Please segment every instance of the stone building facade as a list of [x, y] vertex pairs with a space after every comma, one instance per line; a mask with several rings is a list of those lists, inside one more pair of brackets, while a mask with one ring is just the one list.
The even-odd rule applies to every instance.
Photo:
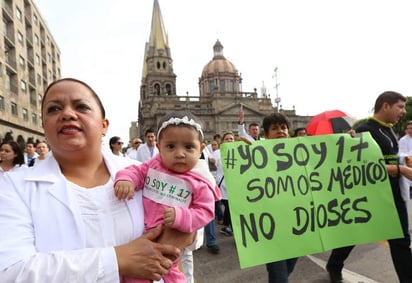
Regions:
[[241, 90], [242, 78], [234, 64], [225, 58], [222, 44], [218, 39], [213, 47], [213, 59], [204, 66], [199, 81], [199, 96], [180, 95], [176, 93], [176, 76], [173, 71], [173, 62], [166, 32], [158, 1], [154, 0], [150, 36], [145, 48], [145, 55], [141, 82], [138, 121], [132, 123], [130, 130], [131, 137], [138, 136], [142, 138], [146, 130], [150, 128], [156, 130], [159, 119], [170, 111], [181, 110], [190, 111], [201, 119], [206, 140], [211, 140], [214, 134], [222, 134], [227, 131], [237, 132], [239, 111], [242, 106], [246, 122], [260, 123], [265, 116], [276, 111], [280, 111], [287, 115], [291, 123], [291, 129], [305, 127], [311, 116], [297, 116], [294, 110], [283, 110], [273, 106], [271, 98], [265, 95], [258, 95], [256, 90], [245, 92]]
[[29, 0], [2, 0], [0, 4], [2, 24], [0, 28], [1, 39], [0, 44], [0, 140], [11, 139], [23, 144], [29, 139], [36, 141], [45, 139], [41, 123], [41, 102], [43, 93], [48, 84], [61, 77], [60, 51], [33, 1]]

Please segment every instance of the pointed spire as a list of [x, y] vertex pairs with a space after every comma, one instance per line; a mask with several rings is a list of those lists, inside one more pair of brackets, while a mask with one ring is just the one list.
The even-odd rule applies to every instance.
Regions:
[[[158, 1], [159, 0], [154, 0], [153, 10], [152, 17], [151, 30], [149, 44], [150, 47], [154, 47], [154, 49], [159, 51], [162, 50], [166, 51], [165, 49], [169, 48], [168, 39], [167, 33], [166, 33], [160, 8]], [[163, 54], [166, 55], [167, 53]]]
[[261, 93], [262, 97], [266, 97], [267, 91], [267, 90], [265, 86], [264, 81], [262, 81]]
[[145, 44], [145, 51], [142, 76], [144, 79], [147, 75], [147, 73], [149, 68], [147, 64], [148, 58], [159, 57], [167, 57], [171, 60], [171, 54], [168, 41], [168, 36], [165, 29], [160, 7], [158, 0], [154, 0], [152, 15], [151, 29], [149, 41]]

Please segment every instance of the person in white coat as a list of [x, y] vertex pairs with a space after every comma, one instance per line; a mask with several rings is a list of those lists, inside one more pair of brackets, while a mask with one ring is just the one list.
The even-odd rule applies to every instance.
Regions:
[[[172, 265], [172, 261], [168, 257], [174, 258], [180, 255], [180, 250], [193, 241], [193, 234], [180, 234], [175, 231], [160, 226], [142, 235], [144, 227], [142, 199], [139, 193], [131, 201], [121, 201], [115, 198], [112, 190], [115, 173], [129, 164], [134, 160], [118, 157], [102, 149], [101, 140], [107, 130], [109, 122], [105, 117], [105, 111], [96, 93], [85, 83], [74, 79], [66, 78], [52, 83], [46, 90], [42, 104], [42, 113], [44, 132], [52, 150], [51, 155], [37, 166], [14, 172], [7, 172], [0, 176], [0, 282], [120, 282], [123, 276], [161, 280]], [[175, 239], [174, 243], [157, 243], [153, 241], [160, 236], [163, 239]]]
[[27, 166], [25, 164], [24, 156], [19, 144], [17, 142], [13, 141], [3, 141], [0, 145], [0, 174], [7, 172], [13, 171], [20, 170]]
[[131, 146], [127, 149], [126, 154], [129, 158], [136, 160], [137, 160], [137, 151], [140, 145], [143, 143], [141, 139], [139, 138], [134, 138], [130, 143]]
[[[217, 169], [216, 174], [216, 182], [220, 188], [222, 197], [221, 202], [224, 208], [223, 215], [223, 226], [220, 230], [220, 233], [226, 236], [232, 236], [233, 234], [231, 220], [229, 204], [227, 190], [224, 178], [223, 169], [223, 165], [222, 163], [220, 149], [217, 149], [213, 155]], [[231, 132], [225, 132], [222, 137], [222, 143], [230, 142], [234, 142], [235, 140], [234, 134]]]
[[239, 116], [238, 133], [239, 137], [241, 137], [251, 142], [261, 139], [259, 133], [260, 135], [260, 129], [259, 124], [255, 123], [250, 123], [248, 128], [248, 132], [246, 132], [245, 128], [245, 124], [243, 107], [241, 104], [241, 108], [239, 112]]
[[[412, 121], [407, 121], [405, 128], [405, 135], [399, 139], [399, 154], [398, 152], [400, 163], [409, 166], [407, 167], [412, 167]], [[412, 181], [403, 176], [400, 179], [400, 183], [401, 195], [406, 204], [408, 211], [410, 208], [409, 202], [410, 204], [411, 193]]]
[[156, 138], [155, 133], [153, 129], [147, 129], [145, 133], [145, 143], [141, 145], [138, 147], [136, 155], [137, 155], [137, 160], [141, 162], [144, 162], [149, 160], [158, 154], [158, 149], [156, 145]]

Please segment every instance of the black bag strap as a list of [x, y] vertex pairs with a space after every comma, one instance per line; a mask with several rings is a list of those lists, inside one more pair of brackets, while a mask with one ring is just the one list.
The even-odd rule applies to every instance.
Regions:
[[223, 175], [221, 179], [219, 182], [218, 186], [219, 188], [222, 183], [224, 178], [224, 177]]

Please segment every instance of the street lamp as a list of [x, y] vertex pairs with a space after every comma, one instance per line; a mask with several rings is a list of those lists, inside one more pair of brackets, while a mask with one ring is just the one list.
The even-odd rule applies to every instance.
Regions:
[[278, 94], [278, 90], [279, 82], [278, 84], [277, 73], [278, 69], [279, 68], [275, 67], [274, 72], [274, 76], [273, 76], [275, 80], [275, 90], [276, 96], [274, 100], [275, 104], [276, 104], [277, 112], [279, 112], [279, 107], [281, 100], [281, 99]]

